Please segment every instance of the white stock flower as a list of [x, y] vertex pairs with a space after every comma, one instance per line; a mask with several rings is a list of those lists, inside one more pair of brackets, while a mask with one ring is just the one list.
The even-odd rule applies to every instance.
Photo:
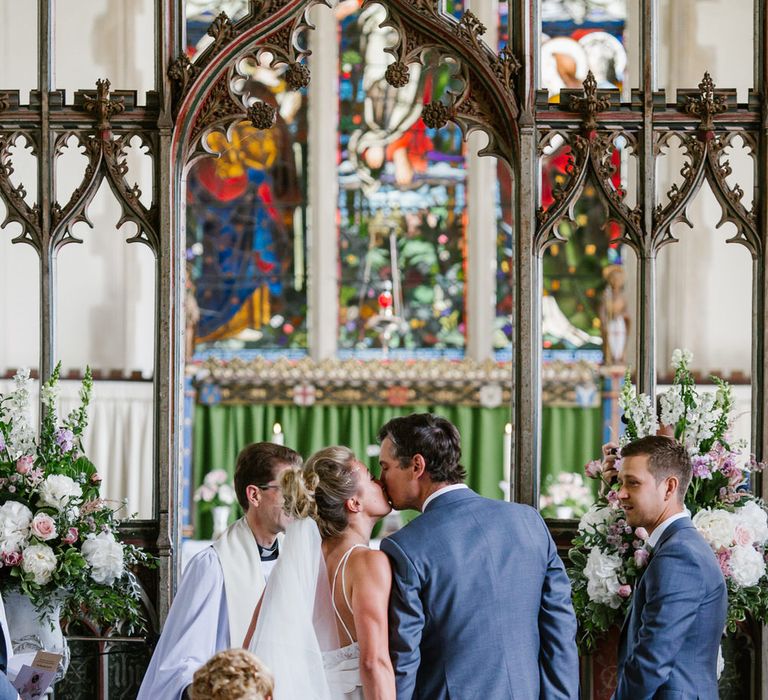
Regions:
[[29, 537], [29, 529], [32, 518], [32, 512], [27, 506], [16, 501], [8, 501], [0, 507], [0, 552], [18, 552]]
[[675, 426], [684, 413], [685, 407], [682, 399], [679, 393], [672, 388], [662, 394], [660, 398], [661, 416], [661, 423], [666, 426]]
[[737, 509], [734, 513], [734, 518], [737, 525], [741, 525], [749, 529], [753, 534], [755, 544], [763, 545], [768, 539], [768, 515], [764, 509], [754, 501], [749, 501], [742, 507]]
[[598, 603], [605, 604], [615, 609], [621, 606], [621, 599], [618, 593], [620, 586], [617, 575], [622, 563], [619, 556], [603, 554], [596, 546], [590, 551], [584, 571], [587, 581], [587, 592], [590, 599]]
[[580, 533], [591, 532], [595, 529], [601, 529], [612, 516], [612, 509], [607, 507], [601, 507], [595, 504], [591, 506], [587, 512], [581, 517], [578, 528]]
[[729, 512], [721, 509], [702, 509], [695, 514], [693, 518], [693, 523], [705, 539], [715, 551], [723, 547], [730, 547], [733, 542], [734, 538], [735, 523], [733, 515]]
[[82, 497], [82, 487], [68, 476], [57, 474], [47, 476], [40, 486], [39, 491], [40, 500], [38, 504], [55, 508], [59, 511], [64, 511], [68, 506], [80, 504]]
[[29, 546], [23, 550], [22, 570], [26, 573], [32, 574], [35, 583], [39, 585], [44, 585], [49, 582], [56, 568], [57, 564], [56, 556], [52, 548], [44, 544], [38, 544]]
[[91, 569], [91, 577], [98, 583], [110, 585], [124, 573], [124, 558], [123, 545], [117, 541], [112, 533], [103, 532], [96, 536], [90, 536], [82, 545], [82, 554]]
[[693, 355], [692, 352], [686, 349], [676, 349], [673, 351], [671, 363], [673, 368], [678, 369], [683, 365], [690, 366], [693, 359]]
[[729, 563], [731, 568], [731, 577], [736, 584], [743, 587], [756, 586], [766, 571], [765, 562], [761, 553], [751, 546], [737, 546], [732, 549], [731, 556]]
[[56, 383], [54, 386], [47, 383], [43, 385], [41, 392], [41, 402], [46, 406], [50, 407], [54, 405], [59, 395], [59, 387]]

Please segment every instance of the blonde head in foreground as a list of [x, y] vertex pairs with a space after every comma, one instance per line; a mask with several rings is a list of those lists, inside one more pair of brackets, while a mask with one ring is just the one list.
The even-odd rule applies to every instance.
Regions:
[[271, 700], [274, 687], [274, 681], [272, 675], [256, 656], [244, 649], [230, 649], [218, 653], [214, 656], [194, 674], [190, 695], [191, 700]]

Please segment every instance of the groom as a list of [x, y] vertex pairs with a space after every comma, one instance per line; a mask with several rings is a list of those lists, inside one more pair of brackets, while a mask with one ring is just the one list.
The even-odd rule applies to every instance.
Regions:
[[390, 607], [390, 649], [395, 670], [398, 700], [423, 699], [577, 699], [579, 691], [579, 668], [575, 641], [576, 621], [571, 602], [571, 588], [553, 541], [541, 516], [531, 507], [482, 498], [462, 483], [467, 473], [460, 464], [460, 434], [448, 420], [429, 414], [416, 414], [391, 420], [379, 431], [381, 478], [393, 507], [421, 509], [422, 515], [381, 543], [393, 566], [393, 586]]

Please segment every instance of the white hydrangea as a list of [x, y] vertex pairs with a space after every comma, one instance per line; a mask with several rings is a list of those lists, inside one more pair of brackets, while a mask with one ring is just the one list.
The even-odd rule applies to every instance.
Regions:
[[63, 511], [70, 506], [79, 504], [82, 499], [82, 487], [71, 478], [65, 475], [55, 474], [47, 476], [39, 488], [39, 504], [43, 506], [49, 506], [55, 508], [59, 511]]
[[82, 554], [91, 569], [91, 577], [98, 583], [109, 585], [122, 576], [124, 569], [124, 556], [123, 545], [117, 541], [111, 532], [103, 532], [96, 536], [90, 536], [82, 545]]
[[56, 556], [52, 548], [44, 544], [38, 544], [27, 547], [23, 552], [22, 568], [25, 573], [32, 574], [34, 582], [39, 585], [45, 585], [50, 581], [57, 565]]
[[733, 581], [740, 586], [744, 587], [755, 586], [765, 574], [766, 570], [764, 558], [761, 553], [751, 546], [735, 546], [731, 552], [730, 565]]
[[0, 552], [4, 553], [11, 552], [18, 552], [29, 538], [30, 526], [33, 515], [30, 509], [22, 503], [15, 501], [8, 501], [0, 507]]
[[621, 599], [618, 593], [620, 585], [617, 575], [621, 567], [622, 563], [619, 556], [605, 554], [597, 548], [593, 548], [589, 554], [584, 571], [587, 581], [587, 593], [590, 599], [598, 603], [607, 605], [615, 609], [621, 606]]
[[755, 544], [763, 545], [768, 539], [768, 515], [764, 509], [754, 501], [749, 501], [742, 507], [737, 509], [734, 513], [735, 524], [748, 528], [752, 532]]
[[703, 509], [697, 512], [693, 518], [693, 523], [705, 539], [715, 551], [725, 547], [730, 547], [734, 540], [735, 520], [732, 513], [721, 509]]
[[601, 507], [594, 503], [589, 509], [581, 518], [579, 524], [578, 529], [580, 533], [591, 532], [595, 529], [602, 529], [611, 518], [613, 514], [612, 509], [607, 507]]

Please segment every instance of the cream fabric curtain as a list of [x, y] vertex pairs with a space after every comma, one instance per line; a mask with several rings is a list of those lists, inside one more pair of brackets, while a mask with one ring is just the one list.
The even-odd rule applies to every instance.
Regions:
[[[128, 509], [119, 513], [122, 518], [137, 512], [139, 518], [150, 518], [152, 513], [153, 385], [148, 381], [95, 381], [89, 413], [89, 426], [85, 433], [84, 448], [86, 456], [92, 461], [103, 478], [102, 493], [104, 498], [116, 501], [128, 498]], [[79, 403], [78, 394], [81, 382], [64, 380], [60, 384], [59, 405], [58, 410], [60, 419]], [[31, 393], [31, 420], [35, 426], [38, 422], [38, 382], [33, 382]], [[0, 395], [12, 391], [12, 380], [0, 380]]]

